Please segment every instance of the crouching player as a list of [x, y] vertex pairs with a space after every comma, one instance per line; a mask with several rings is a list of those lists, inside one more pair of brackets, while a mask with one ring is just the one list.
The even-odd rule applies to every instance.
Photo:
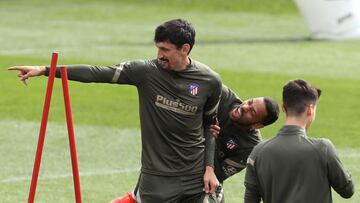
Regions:
[[[273, 123], [278, 119], [279, 113], [279, 108], [277, 102], [268, 97], [259, 97], [241, 101], [235, 93], [227, 87], [223, 85], [218, 110], [218, 124], [212, 126], [213, 133], [217, 137], [216, 142], [215, 169], [215, 173], [218, 179], [221, 184], [216, 192], [216, 197], [218, 202], [225, 202], [222, 186], [223, 181], [242, 170], [246, 167], [246, 161], [254, 146], [258, 144], [261, 140], [261, 134], [259, 129]], [[112, 203], [135, 203], [137, 186], [134, 191], [110, 201]]]

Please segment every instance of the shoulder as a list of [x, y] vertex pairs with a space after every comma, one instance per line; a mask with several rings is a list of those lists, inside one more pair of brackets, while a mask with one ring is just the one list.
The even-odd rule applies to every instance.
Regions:
[[331, 147], [333, 147], [334, 146], [330, 139], [324, 138], [318, 138], [320, 142], [321, 142], [325, 145]]
[[192, 65], [196, 68], [202, 73], [210, 76], [215, 78], [216, 79], [220, 81], [220, 75], [212, 69], [207, 65], [198, 61], [191, 59], [192, 61]]
[[330, 139], [324, 138], [318, 138], [319, 142], [321, 142], [321, 143], [324, 147], [327, 153], [336, 154], [336, 150], [334, 145]]
[[156, 59], [150, 60], [143, 60], [137, 59], [139, 60], [126, 61], [118, 65], [120, 65], [122, 64], [126, 67], [144, 67], [153, 68], [157, 67]]
[[221, 95], [222, 89], [222, 83], [220, 75], [207, 66], [205, 65], [203, 66], [199, 66], [202, 68], [199, 68], [201, 77], [202, 79], [207, 81], [209, 85], [213, 88], [214, 92], [215, 93], [219, 96]]
[[266, 148], [272, 143], [275, 141], [276, 137], [270, 139], [265, 141], [261, 141], [260, 143], [255, 146], [252, 152], [252, 153], [254, 157], [254, 158], [258, 156], [260, 154], [265, 152], [266, 154]]
[[225, 96], [234, 94], [232, 90], [230, 88], [223, 84], [222, 87], [222, 95], [224, 95]]
[[126, 61], [115, 66], [118, 71], [119, 69], [118, 74], [123, 83], [135, 85], [137, 86], [144, 83], [144, 81], [148, 80], [150, 75], [157, 75], [159, 71], [154, 60], [134, 60], [130, 61]]
[[221, 92], [221, 96], [223, 100], [227, 100], [230, 106], [233, 106], [235, 104], [241, 104], [242, 102], [238, 95], [228, 87], [226, 85], [222, 84]]
[[121, 69], [123, 73], [127, 75], [129, 77], [133, 76], [133, 79], [136, 80], [143, 78], [145, 78], [145, 74], [146, 75], [159, 72], [159, 69], [156, 63], [156, 60], [133, 60], [129, 61], [126, 61], [121, 63], [117, 65], [116, 66]]
[[263, 154], [264, 149], [272, 139], [265, 141], [263, 141], [261, 142], [256, 145], [253, 149], [249, 156], [248, 155], [247, 164], [248, 164], [252, 166], [254, 166], [257, 161], [258, 158], [261, 157], [262, 152]]
[[237, 136], [246, 137], [256, 137], [260, 138], [261, 137], [261, 133], [259, 129], [243, 130], [242, 130], [238, 128], [235, 129], [237, 129], [239, 133], [238, 132]]
[[329, 157], [333, 157], [337, 156], [336, 148], [335, 147], [333, 143], [329, 139], [325, 138], [308, 138], [312, 145], [319, 154], [323, 159], [328, 160]]
[[312, 144], [312, 145], [316, 146], [318, 148], [334, 148], [334, 146], [330, 139], [324, 138], [317, 138], [309, 137], [307, 138]]

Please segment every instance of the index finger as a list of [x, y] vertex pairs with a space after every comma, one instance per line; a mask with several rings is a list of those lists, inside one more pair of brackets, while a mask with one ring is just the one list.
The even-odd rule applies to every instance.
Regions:
[[19, 66], [15, 66], [8, 68], [8, 70], [19, 70], [23, 69]]

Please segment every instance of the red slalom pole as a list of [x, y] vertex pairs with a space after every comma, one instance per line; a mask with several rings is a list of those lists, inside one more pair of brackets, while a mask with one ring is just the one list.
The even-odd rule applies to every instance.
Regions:
[[33, 203], [35, 195], [38, 177], [41, 161], [44, 142], [47, 124], [50, 105], [55, 75], [57, 62], [58, 58], [58, 52], [53, 52], [52, 55], [50, 71], [48, 79], [47, 87], [42, 117], [39, 135], [37, 148], [34, 165], [33, 170], [32, 178], [30, 187], [28, 199], [28, 203]]
[[67, 71], [66, 67], [60, 67], [62, 83], [63, 91], [65, 108], [67, 124], [69, 140], [71, 156], [72, 164], [73, 179], [75, 192], [76, 203], [80, 203], [82, 202], [80, 186], [80, 180], [78, 166], [77, 154], [76, 149], [76, 145], [74, 133], [74, 125], [72, 115], [69, 90], [68, 84]]

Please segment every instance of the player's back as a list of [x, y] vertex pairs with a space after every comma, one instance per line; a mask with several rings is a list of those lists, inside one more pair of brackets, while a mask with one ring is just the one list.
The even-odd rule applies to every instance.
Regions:
[[326, 154], [326, 146], [321, 139], [311, 138], [307, 137], [303, 128], [292, 126], [284, 126], [276, 137], [260, 145], [258, 149], [258, 153], [256, 156], [255, 166], [257, 169], [257, 174], [261, 174], [259, 178], [260, 186], [263, 190], [264, 202], [274, 202], [278, 203], [285, 202], [305, 202], [309, 203], [314, 202], [332, 202], [331, 192], [327, 177]]

